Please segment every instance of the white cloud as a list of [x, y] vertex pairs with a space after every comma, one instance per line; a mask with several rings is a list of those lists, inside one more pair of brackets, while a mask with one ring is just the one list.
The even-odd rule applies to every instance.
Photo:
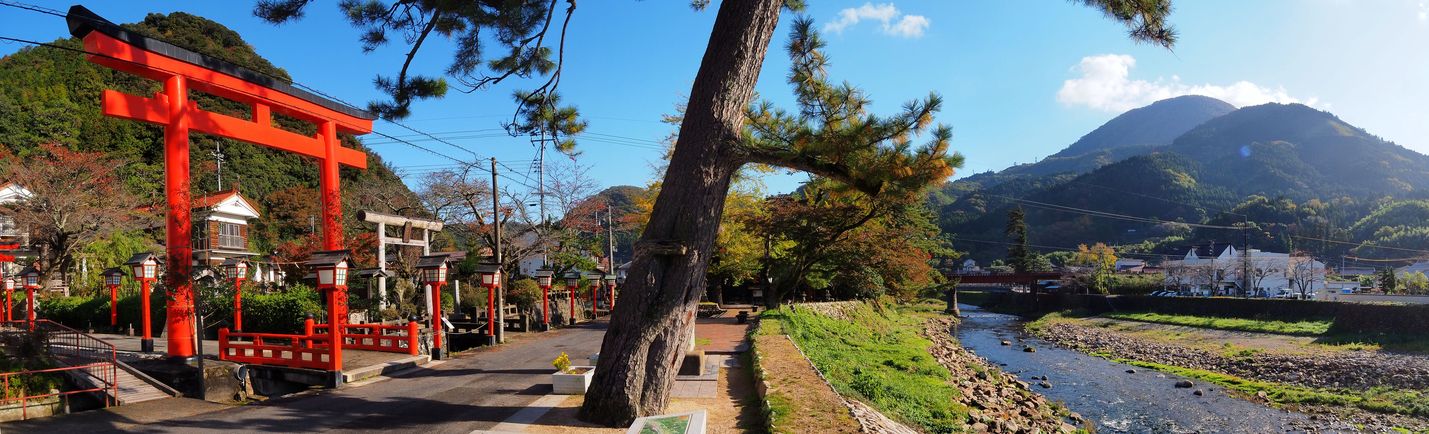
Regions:
[[1326, 109], [1329, 104], [1320, 104], [1317, 98], [1300, 99], [1289, 95], [1283, 87], [1270, 88], [1247, 81], [1240, 81], [1227, 85], [1201, 84], [1194, 85], [1183, 83], [1180, 77], [1174, 75], [1169, 79], [1159, 78], [1154, 81], [1130, 80], [1130, 73], [1137, 61], [1131, 55], [1107, 54], [1085, 57], [1071, 69], [1081, 75], [1076, 78], [1066, 80], [1057, 94], [1057, 101], [1070, 106], [1084, 106], [1103, 111], [1120, 112], [1147, 105], [1156, 101], [1182, 95], [1203, 95], [1219, 99], [1238, 107], [1274, 102], [1283, 103], [1300, 103]]
[[1417, 17], [1418, 21], [1422, 23], [1429, 22], [1429, 0], [1421, 0], [1418, 2], [1418, 6]]
[[924, 16], [918, 15], [903, 15], [892, 3], [874, 4], [870, 2], [856, 8], [847, 8], [840, 11], [837, 19], [824, 25], [822, 30], [826, 32], [838, 33], [865, 20], [877, 21], [881, 23], [881, 31], [885, 34], [908, 38], [919, 38], [930, 25], [930, 20]]

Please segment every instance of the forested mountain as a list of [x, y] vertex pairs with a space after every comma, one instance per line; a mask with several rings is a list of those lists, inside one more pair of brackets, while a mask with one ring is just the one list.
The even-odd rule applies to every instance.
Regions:
[[[0, 59], [0, 145], [22, 159], [37, 152], [40, 144], [57, 143], [74, 150], [104, 153], [125, 162], [118, 169], [127, 189], [148, 204], [160, 203], [164, 194], [162, 128], [144, 123], [101, 116], [99, 103], [101, 90], [114, 89], [137, 95], [153, 95], [162, 84], [91, 64], [79, 52], [46, 47], [29, 47]], [[304, 237], [309, 231], [309, 217], [317, 214], [317, 165], [295, 154], [196, 133], [191, 138], [192, 187], [195, 197], [220, 190], [214, 151], [222, 152], [222, 190], [236, 188], [260, 206], [265, 218], [259, 221], [251, 249], [269, 253], [283, 244]], [[124, 25], [128, 29], [234, 63], [288, 81], [288, 73], [259, 56], [237, 33], [213, 21], [181, 12], [148, 15], [142, 22]], [[390, 213], [416, 204], [415, 196], [375, 154], [369, 153], [369, 170], [343, 169], [344, 204], [350, 234], [366, 231], [350, 217], [359, 209], [375, 209]], [[206, 109], [246, 118], [250, 111], [245, 105], [193, 91], [195, 102]], [[284, 128], [304, 133], [314, 133], [313, 126], [274, 114], [276, 122]], [[82, 50], [79, 40], [71, 38], [54, 41], [54, 45]], [[346, 146], [363, 149], [356, 139], [344, 136]]]
[[977, 174], [956, 182], [973, 183], [985, 187], [1029, 177], [1038, 177], [1065, 173], [1076, 174], [1085, 173], [1132, 156], [1146, 154], [1156, 148], [1168, 145], [1179, 136], [1202, 123], [1235, 110], [1234, 106], [1213, 98], [1196, 95], [1187, 95], [1159, 101], [1147, 106], [1131, 110], [1116, 117], [1082, 137], [1066, 148], [1037, 162], [1012, 166], [1000, 172]]
[[[1239, 227], [1249, 221], [1251, 244], [1273, 250], [1305, 250], [1318, 255], [1353, 255], [1394, 256], [1374, 245], [1429, 249], [1429, 204], [1412, 199], [1429, 198], [1429, 157], [1380, 139], [1326, 112], [1297, 104], [1269, 104], [1242, 108], [1207, 120], [1192, 119], [1174, 122], [1176, 127], [1197, 123], [1162, 146], [1105, 145], [1130, 141], [1110, 138], [1153, 137], [1133, 130], [1156, 130], [1122, 120], [1173, 99], [1121, 115], [1056, 155], [1075, 155], [1120, 149], [1132, 155], [1080, 175], [1019, 175], [994, 183], [966, 182], [948, 186], [930, 202], [939, 209], [944, 230], [970, 240], [1001, 241], [1007, 213], [1014, 206], [1024, 207], [1032, 244], [1064, 247], [1101, 241], [1156, 253], [1173, 254], [1190, 244], [1242, 242], [1240, 229], [1194, 228], [1185, 222]], [[982, 261], [1001, 257], [1007, 247], [990, 243], [964, 242], [958, 245]], [[1187, 100], [1204, 107], [1200, 114], [1215, 112], [1215, 99], [1195, 98]], [[1413, 254], [1399, 251], [1397, 257]]]

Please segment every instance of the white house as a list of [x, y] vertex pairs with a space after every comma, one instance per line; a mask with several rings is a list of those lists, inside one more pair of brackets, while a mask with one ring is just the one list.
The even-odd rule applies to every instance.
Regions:
[[194, 265], [205, 265], [217, 267], [229, 258], [247, 259], [259, 255], [248, 248], [249, 226], [251, 221], [260, 217], [257, 208], [236, 190], [228, 190], [193, 199], [193, 213], [203, 221], [195, 226], [194, 255]]
[[[11, 217], [0, 214], [0, 242], [18, 242], [23, 245], [28, 244], [28, 233], [20, 229]], [[4, 182], [0, 184], [0, 204], [4, 204], [16, 202], [24, 199], [30, 197], [33, 193], [24, 187], [12, 182]]]
[[1138, 259], [1119, 258], [1115, 262], [1115, 271], [1119, 272], [1136, 273], [1142, 272], [1146, 264], [1144, 260]]
[[1421, 260], [1406, 266], [1397, 268], [1396, 270], [1396, 274], [1403, 275], [1407, 274], [1422, 273], [1429, 274], [1429, 261], [1423, 261]]
[[[29, 244], [29, 233], [15, 223], [14, 219], [5, 215], [0, 215], [0, 244], [18, 243], [22, 249], [27, 248]], [[12, 182], [0, 182], [0, 204], [12, 203], [30, 197], [33, 193], [24, 187]], [[0, 274], [7, 276], [12, 276], [20, 271], [19, 264], [0, 264]]]
[[[1210, 257], [1202, 257], [1193, 248], [1180, 260], [1167, 261], [1163, 265], [1166, 271], [1166, 285], [1180, 289], [1186, 288], [1209, 291], [1214, 294], [1244, 294], [1260, 296], [1276, 296], [1303, 291], [1313, 294], [1325, 286], [1326, 269], [1324, 264], [1309, 257], [1250, 249], [1248, 257], [1243, 251], [1228, 246], [1218, 254]], [[1243, 292], [1240, 287], [1249, 279], [1252, 290]]]

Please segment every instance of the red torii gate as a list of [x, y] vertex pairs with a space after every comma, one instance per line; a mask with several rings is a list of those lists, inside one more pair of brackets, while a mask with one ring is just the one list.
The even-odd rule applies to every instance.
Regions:
[[4, 268], [6, 264], [13, 263], [16, 259], [14, 255], [6, 252], [11, 252], [19, 249], [19, 243], [11, 243], [7, 244], [0, 244], [0, 292], [3, 292], [3, 306], [0, 306], [0, 322], [6, 322], [13, 318], [11, 295], [10, 291], [6, 289], [6, 281], [14, 277], [5, 274]]
[[[164, 91], [148, 98], [105, 89], [101, 104], [104, 115], [164, 125], [167, 214], [167, 263], [166, 284], [171, 294], [167, 309], [167, 356], [184, 359], [194, 357], [193, 326], [191, 195], [190, 189], [189, 136], [190, 131], [226, 137], [316, 158], [320, 168], [323, 250], [343, 249], [339, 180], [340, 164], [364, 170], [368, 166], [365, 152], [340, 146], [339, 133], [358, 135], [372, 132], [372, 114], [314, 95], [271, 77], [233, 64], [128, 31], [77, 5], [70, 8], [66, 18], [72, 36], [82, 39], [90, 62], [164, 83]], [[251, 105], [251, 119], [243, 119], [202, 110], [187, 98], [190, 89]], [[314, 124], [318, 129], [316, 136], [306, 136], [274, 127], [272, 116], [274, 112]], [[346, 322], [346, 293], [329, 291], [329, 325]], [[340, 370], [341, 327], [334, 327], [329, 370]]]

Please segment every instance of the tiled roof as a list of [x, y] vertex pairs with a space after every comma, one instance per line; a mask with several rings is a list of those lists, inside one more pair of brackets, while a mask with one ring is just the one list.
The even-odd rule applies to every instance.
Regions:
[[241, 196], [236, 189], [231, 189], [192, 199], [193, 201], [193, 208], [209, 208], [217, 205], [235, 195]]

